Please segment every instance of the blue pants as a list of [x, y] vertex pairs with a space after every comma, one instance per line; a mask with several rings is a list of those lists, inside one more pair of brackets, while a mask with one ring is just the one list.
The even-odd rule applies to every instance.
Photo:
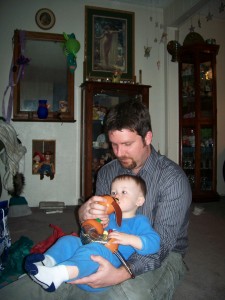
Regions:
[[[91, 259], [91, 255], [99, 255], [107, 259], [110, 263], [116, 267], [119, 267], [121, 264], [118, 258], [107, 248], [103, 245], [98, 243], [92, 243], [85, 245], [82, 244], [80, 238], [70, 235], [64, 236], [57, 240], [55, 244], [44, 253], [52, 257], [53, 257], [56, 262], [56, 265], [77, 266], [79, 270], [79, 275], [76, 279], [85, 277], [96, 272], [99, 268], [99, 264], [95, 262]], [[97, 292], [107, 289], [105, 288], [94, 289], [86, 285], [77, 285], [81, 288], [87, 291]], [[72, 282], [75, 278], [71, 279]]]

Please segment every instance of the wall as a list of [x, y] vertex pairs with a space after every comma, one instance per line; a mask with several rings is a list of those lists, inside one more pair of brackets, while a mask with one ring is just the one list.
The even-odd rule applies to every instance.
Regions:
[[[81, 42], [81, 49], [77, 56], [77, 68], [75, 72], [75, 123], [69, 123], [61, 124], [59, 123], [11, 122], [18, 134], [18, 137], [27, 148], [27, 152], [25, 156], [25, 168], [26, 186], [24, 190], [24, 194], [30, 206], [38, 206], [40, 201], [63, 201], [68, 205], [72, 205], [76, 204], [79, 198], [79, 159], [80, 155], [79, 151], [80, 113], [80, 85], [83, 79], [84, 39], [84, 7], [85, 5], [115, 8], [115, 1], [96, 1], [68, 0], [64, 3], [59, 0], [42, 0], [36, 1], [22, 0], [18, 2], [17, 0], [9, 0], [7, 3], [2, 1], [0, 5], [0, 34], [1, 38], [0, 57], [0, 102], [2, 102], [3, 94], [8, 82], [8, 77], [12, 56], [12, 40], [14, 29], [20, 29], [34, 31], [43, 31], [35, 24], [35, 13], [41, 8], [46, 7], [52, 10], [56, 17], [56, 22], [54, 27], [47, 32], [56, 33], [75, 33], [76, 37]], [[143, 7], [133, 6], [126, 4], [122, 5], [117, 2], [116, 9], [131, 11], [135, 11], [135, 57], [136, 61], [135, 68], [138, 79], [138, 71], [142, 69], [143, 84], [148, 84], [152, 85], [150, 93], [150, 109], [152, 113], [152, 120], [154, 132], [154, 145], [159, 146], [163, 154], [165, 150], [165, 139], [164, 135], [165, 121], [164, 86], [164, 44], [154, 43], [154, 38], [160, 39], [161, 30], [154, 27], [156, 18], [160, 24], [162, 19], [162, 11], [158, 9], [156, 13]], [[38, 175], [32, 175], [32, 139], [56, 139], [56, 175], [53, 181], [45, 177], [41, 182]], [[148, 59], [144, 57], [144, 46], [152, 46], [151, 57]], [[1, 200], [10, 199], [5, 190], [2, 195]], [[157, 67], [157, 60], [161, 62], [159, 70]], [[148, 20], [151, 14], [153, 17], [153, 21]], [[158, 123], [158, 119], [163, 120]], [[162, 113], [162, 117], [158, 116]]]
[[[35, 22], [35, 13], [41, 8], [47, 7], [53, 11], [56, 17], [56, 22], [54, 27], [47, 32], [56, 33], [74, 33], [81, 44], [81, 49], [77, 57], [77, 68], [75, 72], [75, 123], [64, 124], [56, 123], [34, 123], [15, 122], [11, 123], [16, 130], [20, 139], [27, 149], [25, 160], [25, 169], [26, 185], [24, 194], [30, 206], [38, 206], [40, 201], [63, 201], [68, 205], [73, 205], [77, 203], [79, 198], [79, 188], [80, 180], [79, 175], [80, 107], [81, 96], [79, 87], [83, 79], [84, 41], [84, 9], [85, 5], [113, 8], [135, 12], [135, 73], [138, 80], [138, 71], [142, 69], [142, 83], [151, 85], [150, 94], [150, 111], [152, 119], [153, 133], [153, 144], [162, 154], [166, 154], [174, 161], [178, 162], [178, 99], [177, 64], [170, 61], [171, 57], [166, 50], [166, 41], [160, 42], [162, 31], [155, 23], [163, 24], [163, 15], [160, 9], [152, 9], [140, 6], [122, 4], [118, 1], [96, 0], [68, 0], [64, 3], [60, 0], [41, 0], [37, 1], [21, 0], [9, 0], [5, 2], [1, 1], [0, 8], [0, 34], [1, 38], [0, 55], [0, 105], [6, 87], [8, 83], [8, 77], [12, 56], [12, 39], [14, 30], [19, 29], [35, 31], [40, 31]], [[56, 139], [56, 177], [51, 181], [46, 178], [41, 182], [38, 175], [32, 175], [32, 139]], [[222, 100], [225, 86], [222, 81], [224, 77], [222, 73], [222, 55], [225, 43], [219, 33], [219, 24], [212, 28], [212, 33], [206, 31], [207, 35], [216, 36], [217, 42], [222, 45], [218, 59], [218, 78], [221, 78], [218, 85], [218, 165], [225, 157], [225, 142], [222, 136], [225, 120], [222, 115], [225, 110]], [[218, 189], [219, 193], [225, 194], [225, 189], [219, 165], [218, 172]], [[168, 28], [168, 41], [176, 38], [176, 28]], [[180, 40], [188, 33], [188, 24], [180, 29]], [[144, 57], [144, 46], [152, 47], [150, 58]], [[2, 195], [1, 200], [9, 198], [5, 190]]]

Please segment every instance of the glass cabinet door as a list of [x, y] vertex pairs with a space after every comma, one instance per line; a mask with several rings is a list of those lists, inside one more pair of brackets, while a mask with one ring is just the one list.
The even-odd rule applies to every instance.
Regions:
[[213, 142], [214, 138], [213, 137], [213, 131], [212, 127], [208, 126], [202, 126], [200, 130], [201, 147], [200, 158], [200, 164], [201, 162], [200, 169], [200, 190], [203, 191], [211, 191], [213, 187], [213, 168], [214, 146]]
[[194, 65], [192, 64], [187, 64], [183, 63], [182, 66], [182, 114], [182, 118], [194, 118], [196, 113], [195, 110], [195, 84], [194, 69]]
[[213, 188], [213, 161], [214, 157], [213, 148], [214, 141], [213, 130], [213, 74], [211, 60], [197, 64], [191, 63], [181, 63], [181, 112], [182, 126], [181, 130], [182, 144], [181, 157], [182, 155], [182, 166], [188, 178], [193, 191], [197, 190], [201, 193], [207, 191], [211, 191]]
[[112, 91], [105, 91], [101, 93], [96, 93], [93, 97], [92, 110], [93, 108], [92, 123], [92, 173], [93, 189], [93, 193], [95, 192], [94, 190], [96, 177], [98, 170], [104, 165], [109, 162], [113, 159], [113, 153], [109, 143], [107, 139], [107, 135], [104, 132], [104, 120], [107, 113], [111, 108], [119, 103], [127, 101], [133, 98], [138, 99], [136, 98], [142, 99], [142, 95], [136, 95], [132, 97], [125, 94], [119, 94]]
[[182, 150], [183, 166], [182, 164], [183, 169], [187, 175], [188, 178], [192, 189], [193, 191], [195, 188], [195, 183], [196, 185], [195, 176], [195, 159], [196, 161], [195, 154], [195, 128], [193, 127], [183, 127], [182, 130]]
[[212, 94], [213, 88], [213, 76], [211, 62], [208, 62], [200, 64], [200, 116], [204, 118], [210, 118], [212, 117], [213, 109], [213, 98]]

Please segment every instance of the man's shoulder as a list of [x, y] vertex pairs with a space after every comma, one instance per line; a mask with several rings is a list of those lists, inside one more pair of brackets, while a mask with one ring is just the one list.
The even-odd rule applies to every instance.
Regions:
[[165, 155], [163, 155], [157, 152], [153, 146], [152, 146], [151, 150], [151, 154], [147, 160], [146, 165], [146, 169], [151, 171], [149, 172], [155, 171], [162, 172], [162, 171], [166, 172], [170, 171], [169, 172], [173, 169], [179, 172], [182, 172], [182, 168], [174, 161], [169, 158]]
[[114, 171], [119, 169], [120, 165], [117, 159], [113, 159], [113, 160], [109, 162], [103, 166], [101, 168], [99, 171], [99, 173], [103, 173], [111, 171]]
[[175, 171], [173, 172], [183, 173], [183, 171], [181, 167], [175, 162], [166, 156], [162, 155], [160, 155], [158, 161], [160, 168], [164, 170], [169, 172], [173, 170]]
[[147, 172], [149, 172], [151, 179], [156, 178], [158, 183], [161, 183], [157, 186], [165, 189], [165, 185], [169, 184], [170, 186], [171, 182], [176, 182], [177, 184], [180, 180], [183, 181], [187, 181], [187, 177], [182, 168], [175, 162], [166, 156], [164, 155], [158, 154], [155, 150], [155, 152], [152, 158], [150, 157], [149, 163], [147, 166]]

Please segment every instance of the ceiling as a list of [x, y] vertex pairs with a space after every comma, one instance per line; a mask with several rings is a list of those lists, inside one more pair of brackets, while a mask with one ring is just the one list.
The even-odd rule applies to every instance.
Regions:
[[131, 3], [139, 5], [143, 5], [155, 7], [160, 8], [165, 8], [169, 6], [174, 0], [121, 0], [118, 2], [124, 2]]
[[[193, 3], [193, 7], [190, 6], [189, 12], [187, 12], [187, 17], [191, 18], [191, 15], [195, 14], [199, 14], [206, 17], [209, 13], [212, 14], [212, 18], [218, 19], [225, 20], [225, 0], [201, 0], [197, 1], [193, 0], [192, 1], [188, 0]], [[169, 7], [172, 3], [176, 1], [177, 0], [119, 0], [120, 2], [124, 2], [133, 4], [146, 6], [156, 8], [160, 8], [165, 9]], [[224, 8], [221, 12], [220, 10], [221, 6]], [[181, 1], [186, 1], [184, 0], [178, 0]], [[182, 6], [185, 7], [185, 5]]]

